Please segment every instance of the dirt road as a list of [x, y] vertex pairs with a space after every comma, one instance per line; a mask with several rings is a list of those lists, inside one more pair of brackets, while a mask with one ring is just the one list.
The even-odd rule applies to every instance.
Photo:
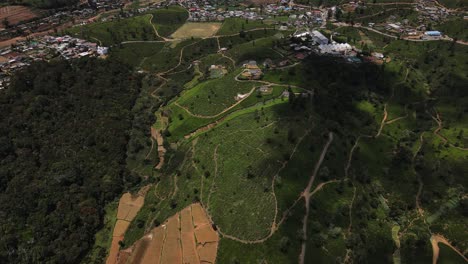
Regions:
[[310, 199], [311, 193], [310, 191], [316, 176], [318, 172], [329, 147], [333, 140], [333, 133], [329, 131], [329, 138], [323, 149], [319, 159], [316, 164], [313, 173], [310, 178], [307, 186], [302, 194], [305, 200], [305, 204], [306, 212], [303, 219], [303, 240], [301, 248], [301, 252], [299, 256], [299, 263], [304, 264], [305, 258], [307, 238], [307, 228], [309, 212], [310, 204]]

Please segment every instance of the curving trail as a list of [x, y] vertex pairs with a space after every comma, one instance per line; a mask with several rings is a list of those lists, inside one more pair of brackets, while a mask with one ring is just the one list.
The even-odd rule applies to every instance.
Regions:
[[454, 145], [455, 144], [450, 143], [446, 137], [440, 134], [440, 130], [441, 131], [443, 127], [442, 123], [443, 125], [442, 119], [439, 113], [440, 112], [434, 111], [436, 112], [436, 116], [435, 116], [431, 114], [432, 119], [436, 122], [438, 126], [434, 131], [434, 135], [438, 136], [444, 143], [444, 144], [448, 143], [451, 147], [456, 148], [460, 150], [468, 150], [468, 148], [459, 147]]
[[[269, 234], [263, 238], [255, 240], [249, 240], [241, 239], [231, 235], [226, 234], [219, 229], [218, 228], [218, 232], [224, 237], [244, 244], [255, 244], [262, 243], [271, 238], [281, 225], [286, 219], [290, 211], [294, 208], [298, 201], [302, 199], [302, 193], [298, 198], [293, 204], [293, 205], [284, 212], [283, 213], [283, 217], [277, 224], [276, 221], [278, 213], [278, 205], [274, 188], [274, 184], [278, 175], [286, 166], [288, 162], [286, 160], [273, 177], [271, 185], [272, 191], [272, 195], [275, 201], [275, 213], [270, 230]], [[304, 134], [298, 141], [290, 155], [289, 161], [294, 156], [299, 146], [303, 140], [310, 132], [308, 129]], [[316, 191], [320, 190], [326, 183], [321, 186]]]
[[152, 152], [153, 150], [154, 145], [154, 141], [152, 137], [150, 137], [151, 143], [151, 147], [149, 151], [145, 157], [145, 159], [149, 159], [148, 158]]
[[307, 186], [303, 192], [302, 196], [305, 200], [305, 204], [306, 212], [303, 219], [303, 229], [302, 227], [303, 235], [303, 240], [301, 248], [301, 252], [299, 256], [299, 264], [304, 264], [305, 258], [307, 238], [307, 226], [309, 213], [310, 203], [310, 190], [321, 165], [329, 147], [333, 140], [333, 133], [329, 131], [329, 138], [323, 149], [319, 159], [316, 163], [315, 168], [311, 176]]
[[389, 120], [385, 122], [386, 125], [391, 124], [402, 119], [404, 119], [408, 117], [407, 105], [405, 105], [405, 115], [403, 116], [397, 117], [393, 119]]
[[152, 22], [152, 21], [154, 17], [154, 15], [152, 14], [150, 14], [149, 22], [152, 26], [153, 30], [155, 34], [158, 38], [163, 39], [164, 42], [167, 42], [174, 41], [174, 39], [169, 39], [159, 35], [159, 34], [155, 26]]
[[463, 253], [453, 246], [451, 244], [445, 237], [439, 234], [433, 234], [430, 239], [433, 251], [433, 259], [432, 264], [437, 264], [439, 256], [440, 250], [438, 244], [439, 243], [445, 244], [447, 246], [457, 253], [461, 257], [466, 261], [464, 262], [468, 262], [468, 260], [464, 255]]
[[387, 103], [385, 103], [384, 106], [384, 115], [381, 122], [380, 127], [378, 131], [375, 136], [375, 138], [379, 137], [382, 131], [385, 124], [386, 120], [388, 116], [387, 109]]
[[238, 101], [234, 104], [225, 109], [221, 112], [215, 115], [207, 116], [202, 115], [194, 114], [188, 109], [177, 102], [174, 102], [174, 104], [182, 109], [188, 114], [191, 116], [199, 118], [208, 119], [215, 118], [227, 112], [241, 103], [246, 99], [254, 92], [256, 87], [253, 87], [245, 97]]
[[215, 170], [211, 185], [206, 204], [206, 210], [208, 211], [210, 207], [210, 201], [213, 190], [215, 184], [215, 180], [218, 174], [218, 149], [220, 145], [219, 143], [215, 148], [213, 156], [213, 160], [215, 165]]
[[[421, 206], [420, 201], [420, 196], [422, 192], [423, 186], [423, 182], [420, 175], [418, 173], [418, 189], [417, 193], [415, 197], [415, 202], [416, 208], [420, 216], [423, 216], [424, 211]], [[425, 132], [422, 132], [420, 136], [420, 144], [418, 148], [414, 154], [412, 158], [413, 169], [414, 171], [414, 162], [417, 155], [421, 149], [424, 143], [424, 137], [423, 137]]]

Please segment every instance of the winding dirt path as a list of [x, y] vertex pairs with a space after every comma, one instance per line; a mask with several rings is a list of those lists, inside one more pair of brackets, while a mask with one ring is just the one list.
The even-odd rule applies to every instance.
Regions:
[[174, 39], [169, 39], [159, 35], [158, 31], [157, 31], [156, 27], [153, 23], [152, 21], [154, 17], [154, 15], [152, 14], [150, 14], [149, 23], [152, 25], [153, 29], [154, 32], [156, 36], [162, 39], [163, 39], [163, 41], [167, 42], [174, 41]]
[[303, 235], [303, 240], [301, 248], [301, 252], [299, 256], [299, 264], [304, 264], [305, 258], [307, 238], [307, 232], [308, 220], [310, 204], [310, 197], [311, 195], [310, 190], [321, 165], [329, 147], [333, 140], [333, 133], [329, 131], [329, 138], [323, 149], [319, 159], [316, 164], [312, 175], [311, 176], [307, 186], [302, 194], [305, 200], [305, 204], [306, 212], [303, 219], [303, 229], [302, 227]]
[[215, 148], [213, 155], [213, 159], [215, 166], [215, 170], [211, 185], [206, 204], [206, 210], [209, 211], [210, 205], [210, 201], [213, 190], [215, 184], [215, 180], [218, 174], [218, 149], [220, 145], [219, 143]]
[[451, 147], [456, 148], [460, 150], [468, 150], [468, 148], [459, 147], [454, 145], [455, 144], [450, 143], [446, 137], [440, 134], [441, 129], [442, 131], [443, 126], [443, 122], [440, 114], [435, 109], [436, 115], [437, 116], [430, 114], [432, 118], [437, 124], [438, 125], [436, 129], [435, 129], [433, 133], [437, 136], [446, 144], [448, 143]]
[[245, 97], [239, 100], [235, 103], [222, 111], [219, 113], [215, 115], [207, 116], [202, 115], [194, 114], [188, 109], [185, 107], [181, 105], [176, 101], [174, 104], [182, 109], [188, 114], [191, 116], [199, 118], [208, 119], [215, 118], [229, 111], [241, 103], [245, 100], [254, 92], [256, 87], [253, 87], [247, 94]]
[[151, 147], [149, 151], [145, 157], [145, 160], [149, 158], [147, 157], [149, 157], [153, 150], [154, 145], [154, 141], [152, 137], [150, 137], [151, 143]]
[[[284, 212], [281, 220], [277, 223], [276, 219], [278, 215], [278, 205], [274, 187], [274, 184], [278, 175], [286, 166], [288, 162], [285, 161], [274, 176], [273, 176], [271, 185], [272, 191], [272, 195], [275, 201], [275, 213], [270, 230], [269, 234], [263, 238], [255, 240], [249, 240], [241, 239], [237, 237], [223, 233], [219, 228], [218, 232], [224, 237], [236, 241], [243, 244], [255, 244], [262, 243], [271, 238], [288, 216], [290, 211], [294, 208], [298, 201], [302, 199], [302, 193], [298, 198], [293, 204], [293, 205]], [[308, 129], [301, 138], [299, 138], [298, 142], [295, 146], [290, 156], [289, 161], [294, 156], [299, 146], [303, 140], [310, 132]], [[326, 184], [322, 184], [316, 191], [320, 190]]]
[[407, 105], [405, 105], [405, 115], [403, 116], [397, 117], [393, 119], [389, 120], [385, 122], [386, 125], [391, 124], [397, 121], [404, 119], [408, 117]]
[[430, 239], [433, 251], [433, 259], [432, 264], [437, 264], [440, 252], [440, 250], [438, 244], [439, 243], [445, 244], [447, 246], [457, 253], [461, 257], [466, 261], [464, 262], [468, 262], [468, 260], [463, 254], [463, 253], [453, 246], [451, 244], [445, 237], [439, 234], [433, 234]]
[[388, 116], [387, 109], [387, 103], [385, 103], [384, 106], [384, 114], [378, 131], [375, 136], [376, 138], [379, 137], [382, 131], [385, 124], [386, 120]]
[[[420, 216], [423, 216], [424, 212], [424, 211], [421, 206], [420, 201], [420, 196], [422, 192], [423, 186], [423, 182], [420, 175], [415, 171], [413, 171], [417, 174], [418, 182], [418, 189], [417, 193], [415, 197], [415, 202], [416, 208]], [[424, 143], [424, 137], [423, 137], [425, 132], [422, 132], [420, 136], [420, 144], [418, 148], [414, 154], [412, 158], [413, 170], [414, 168], [414, 162], [417, 155], [421, 149]]]

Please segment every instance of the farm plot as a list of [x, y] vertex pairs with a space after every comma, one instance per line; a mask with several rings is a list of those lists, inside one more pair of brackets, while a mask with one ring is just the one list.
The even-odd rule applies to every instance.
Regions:
[[[203, 186], [200, 187], [203, 194], [201, 200], [205, 203], [214, 221], [224, 233], [244, 239], [254, 240], [263, 238], [269, 234], [276, 212], [276, 199], [272, 189], [272, 181], [285, 160], [292, 153], [296, 143], [296, 138], [305, 133], [304, 124], [296, 124], [287, 118], [278, 120], [276, 114], [283, 109], [288, 107], [286, 103], [244, 114], [218, 125], [214, 129], [202, 136], [198, 137], [197, 149], [194, 155], [198, 168], [202, 168], [203, 180]], [[294, 133], [287, 129], [294, 129]]]
[[[6, 6], [1, 8], [0, 9], [0, 20], [4, 22], [5, 18], [9, 25], [14, 25], [24, 21], [28, 21], [39, 16], [30, 9], [30, 8], [23, 6]], [[4, 28], [5, 25], [2, 23], [0, 26], [0, 28]]]
[[140, 16], [138, 16], [117, 21], [94, 23], [83, 26], [74, 27], [67, 31], [69, 34], [95, 42], [102, 43], [102, 45], [109, 46], [113, 44], [116, 44], [127, 41], [146, 41], [161, 40], [156, 35], [150, 22], [151, 14]]
[[267, 28], [271, 28], [274, 26], [264, 24], [262, 21], [250, 21], [240, 18], [229, 18], [224, 21], [224, 22], [221, 28], [218, 32], [218, 35], [227, 35], [236, 34], [243, 30], [245, 31], [249, 30]]
[[155, 228], [128, 249], [120, 251], [120, 258], [117, 263], [125, 263], [122, 260], [132, 263], [140, 263], [144, 264], [155, 263], [171, 263], [175, 264], [184, 263], [215, 263], [219, 238], [217, 232], [212, 228], [211, 223], [205, 211], [199, 203], [195, 203], [186, 207], [181, 211], [177, 213], [160, 226]]
[[246, 94], [255, 87], [255, 83], [241, 82], [234, 81], [234, 77], [240, 72], [236, 71], [221, 78], [207, 81], [200, 84], [185, 92], [176, 103], [187, 109], [194, 115], [209, 116], [216, 115], [237, 102], [235, 98], [237, 94]]
[[105, 264], [111, 264], [118, 263], [119, 255], [119, 247], [120, 249], [119, 241], [123, 240], [125, 233], [129, 226], [131, 221], [133, 220], [138, 212], [144, 204], [145, 190], [147, 188], [143, 188], [141, 193], [137, 196], [133, 196], [129, 193], [125, 193], [120, 199], [118, 208], [117, 213], [117, 220], [115, 224], [112, 237], [112, 241], [110, 251], [107, 259]]
[[193, 37], [198, 38], [204, 38], [212, 36], [218, 31], [221, 26], [221, 23], [186, 23], [170, 36], [173, 38], [178, 39], [184, 39]]

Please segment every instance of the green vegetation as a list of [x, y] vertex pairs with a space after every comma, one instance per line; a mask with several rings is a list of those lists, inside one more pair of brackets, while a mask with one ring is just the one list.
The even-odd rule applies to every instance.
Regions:
[[468, 5], [466, 1], [462, 0], [441, 0], [440, 3], [441, 4], [446, 7], [449, 8], [466, 8]]
[[116, 57], [120, 60], [134, 67], [141, 67], [146, 59], [157, 54], [163, 50], [166, 45], [165, 43], [153, 43], [129, 43], [112, 48], [111, 52], [111, 56]]
[[271, 28], [274, 26], [268, 25], [263, 23], [263, 21], [253, 21], [245, 19], [239, 18], [229, 18], [224, 21], [224, 22], [222, 26], [217, 33], [217, 35], [228, 35], [237, 34], [242, 31], [247, 31], [256, 29]]
[[[128, 134], [133, 118], [131, 110], [138, 93], [139, 77], [132, 74], [129, 68], [113, 60], [84, 59], [73, 62], [37, 63], [17, 73], [10, 88], [0, 95], [1, 105], [0, 154], [1, 159], [0, 174], [0, 198], [3, 215], [0, 219], [0, 224], [3, 228], [0, 244], [4, 250], [0, 250], [0, 259], [9, 263], [56, 262], [77, 263], [91, 250], [96, 232], [103, 227], [105, 205], [112, 201], [128, 186], [134, 186], [139, 178], [133, 178], [125, 167], [125, 156]], [[97, 237], [100, 246], [108, 246], [105, 239]], [[94, 256], [104, 254], [101, 248]], [[23, 255], [23, 251], [36, 253]]]
[[155, 26], [160, 36], [168, 37], [180, 27], [184, 24], [188, 17], [188, 12], [183, 8], [179, 6], [171, 6], [165, 9], [160, 9], [156, 10], [153, 14], [152, 22]]
[[246, 94], [256, 85], [251, 83], [237, 81], [233, 78], [241, 72], [235, 71], [221, 78], [204, 82], [186, 91], [183, 95], [177, 102], [177, 103], [186, 108], [195, 115], [209, 116], [218, 114], [225, 109], [231, 106], [236, 102], [235, 98], [237, 94]]
[[[295, 58], [287, 36], [290, 32], [280, 32], [259, 22], [227, 18], [217, 38], [121, 43], [122, 39], [142, 40], [142, 34], [129, 35], [138, 21], [153, 31], [153, 25], [166, 38], [186, 20], [187, 11], [175, 6], [142, 16], [111, 22], [97, 32], [109, 43], [113, 43], [108, 61], [94, 60], [50, 65], [45, 76], [37, 74], [41, 65], [20, 73], [0, 105], [6, 117], [1, 117], [0, 151], [1, 199], [13, 199], [17, 203], [7, 205], [8, 213], [0, 220], [6, 234], [0, 245], [8, 252], [25, 249], [29, 252], [41, 252], [35, 260], [31, 254], [0, 254], [0, 260], [22, 262], [101, 262], [105, 256], [115, 215], [115, 197], [125, 190], [136, 190], [144, 185], [151, 185], [142, 208], [130, 225], [122, 244], [127, 248], [167, 218], [193, 202], [201, 202], [221, 235], [217, 263], [297, 263], [303, 245], [305, 263], [426, 263], [432, 260], [431, 236], [436, 233], [447, 237], [454, 247], [462, 250], [468, 247], [466, 187], [468, 183], [467, 139], [468, 107], [466, 46], [447, 41], [414, 42], [391, 39], [362, 28], [328, 26], [327, 34], [337, 31], [336, 41], [351, 43], [367, 52], [380, 51], [389, 59], [381, 63], [348, 63], [342, 58], [312, 54], [301, 60]], [[390, 6], [385, 8], [373, 6], [346, 19], [366, 21], [366, 15], [395, 15], [412, 23], [414, 12]], [[264, 74], [261, 80], [237, 80], [236, 76], [244, 70], [243, 62], [255, 60]], [[161, 160], [150, 128], [162, 133], [166, 151], [162, 168], [154, 169]], [[461, 258], [440, 243], [440, 262], [455, 263]], [[210, 65], [223, 65], [227, 74], [210, 78]], [[56, 255], [48, 252], [44, 239], [51, 239]], [[453, 34], [461, 34], [459, 21], [454, 21]], [[119, 38], [111, 37], [108, 28], [121, 32]], [[305, 209], [305, 196], [310, 195], [310, 205]], [[303, 192], [311, 179], [310, 193]], [[145, 77], [132, 74], [129, 67]], [[219, 47], [226, 47], [227, 51], [218, 53]], [[64, 236], [59, 230], [72, 230]], [[285, 60], [289, 66], [278, 67]]]
[[160, 40], [155, 34], [150, 20], [152, 15], [147, 14], [145, 15], [139, 16], [107, 22], [94, 23], [83, 26], [75, 27], [67, 31], [69, 34], [95, 42], [100, 43], [105, 46], [115, 45], [125, 41], [146, 40]]
[[105, 206], [105, 210], [103, 223], [103, 227], [96, 233], [95, 238], [94, 244], [91, 250], [88, 254], [83, 260], [83, 263], [92, 263], [105, 262], [111, 244], [114, 226], [116, 221], [118, 202], [114, 201]]
[[468, 41], [468, 33], [466, 29], [468, 28], [468, 20], [461, 18], [456, 18], [458, 19], [450, 20], [448, 21], [439, 25], [435, 26], [436, 29], [451, 37], [452, 38], [456, 38], [459, 40]]

